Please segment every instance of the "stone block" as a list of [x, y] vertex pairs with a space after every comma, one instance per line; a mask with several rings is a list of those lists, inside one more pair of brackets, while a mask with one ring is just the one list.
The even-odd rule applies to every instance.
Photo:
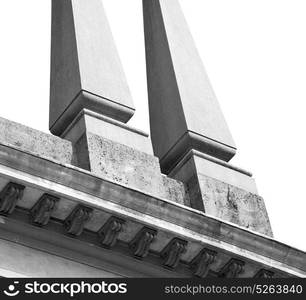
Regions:
[[123, 123], [96, 113], [92, 111], [87, 109], [83, 109], [63, 133], [61, 137], [66, 139], [74, 143], [78, 141], [85, 132], [90, 132], [94, 134], [98, 135], [115, 142], [120, 143], [133, 148], [139, 151], [149, 154], [153, 155], [152, 145], [148, 134], [140, 130], [134, 128]]
[[190, 201], [190, 206], [195, 209], [203, 211], [207, 214], [266, 235], [272, 236], [272, 232], [271, 227], [263, 199], [257, 194], [257, 190], [255, 182], [250, 173], [235, 167], [229, 164], [200, 153], [196, 151], [190, 151], [181, 161], [181, 163], [175, 167], [170, 176], [185, 183], [187, 188]]
[[88, 132], [86, 135], [87, 139], [88, 155], [91, 173], [103, 178], [138, 189], [158, 197], [164, 197], [165, 195], [163, 180], [157, 158], [151, 155], [136, 150], [130, 147], [112, 141]]
[[227, 221], [268, 236], [273, 236], [271, 227], [266, 209], [263, 198], [256, 194], [254, 194], [206, 176], [199, 175], [198, 179], [204, 208], [206, 214], [216, 217], [225, 221]]
[[42, 157], [48, 158], [59, 162], [65, 164], [71, 164], [73, 160], [73, 150], [71, 142], [42, 132], [25, 126], [5, 119], [0, 117], [0, 143], [6, 145], [14, 147], [26, 152]]
[[180, 158], [189, 150], [194, 149], [228, 162], [236, 154], [236, 147], [233, 139], [218, 102], [186, 21], [178, 0], [143, 0], [144, 25], [145, 37], [149, 103], [151, 134], [155, 156], [159, 156], [162, 170], [165, 174], [169, 174], [174, 166], [178, 163]]
[[165, 191], [165, 198], [183, 205], [190, 206], [190, 202], [189, 197], [186, 191], [186, 189], [183, 183], [179, 181], [163, 175], [163, 180]]
[[[106, 118], [102, 116], [101, 124], [105, 125], [105, 132], [100, 128], [95, 128], [95, 118], [85, 120], [79, 122], [72, 131], [67, 133], [70, 139], [79, 138], [75, 143], [25, 126], [2, 118], [0, 118], [0, 144], [13, 147], [36, 156], [52, 160], [62, 164], [73, 165], [86, 170], [91, 171], [94, 175], [137, 189], [141, 190], [154, 196], [167, 199], [182, 204], [188, 203], [184, 185], [178, 181], [164, 176], [161, 172], [158, 160], [159, 159], [150, 154], [152, 151], [150, 140], [146, 134], [129, 128], [124, 124], [120, 127], [113, 124]], [[86, 131], [86, 128], [101, 134], [118, 141], [126, 142], [130, 147], [120, 143]], [[135, 143], [135, 147], [131, 146]]]
[[183, 182], [189, 182], [191, 177], [195, 174], [201, 174], [229, 184], [250, 192], [257, 194], [257, 189], [255, 181], [250, 172], [241, 169], [223, 161], [219, 160], [195, 150], [190, 150], [185, 156], [181, 158], [180, 163], [176, 165], [169, 175], [172, 178], [174, 178]]

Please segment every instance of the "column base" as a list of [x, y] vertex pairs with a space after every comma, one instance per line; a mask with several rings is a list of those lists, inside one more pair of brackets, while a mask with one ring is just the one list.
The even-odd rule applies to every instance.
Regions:
[[252, 230], [269, 236], [273, 235], [263, 198], [258, 195], [255, 181], [249, 172], [242, 170], [220, 160], [213, 158], [192, 149], [169, 174], [170, 177], [181, 181], [186, 184], [189, 194], [191, 207], [203, 211], [207, 214]]
[[83, 109], [63, 134], [62, 138], [64, 138], [72, 142], [74, 151], [74, 161], [77, 166], [87, 170], [104, 179], [116, 182], [152, 195], [161, 198], [163, 198], [177, 202], [181, 204], [186, 204], [186, 199], [185, 188], [183, 184], [162, 174], [160, 168], [158, 158], [154, 156], [150, 139], [147, 134], [136, 129], [130, 127], [125, 124], [98, 114], [88, 110]]

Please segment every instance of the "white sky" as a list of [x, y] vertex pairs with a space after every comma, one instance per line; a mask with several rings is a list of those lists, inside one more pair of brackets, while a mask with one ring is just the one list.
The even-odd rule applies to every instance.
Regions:
[[[238, 152], [232, 163], [251, 171], [255, 176], [260, 194], [264, 197], [276, 239], [306, 251], [305, 231], [306, 227], [306, 198], [303, 188], [306, 183], [306, 161], [304, 157], [306, 153], [305, 131], [306, 127], [306, 20], [305, 16], [306, 0], [181, 0], [181, 3], [214, 88], [237, 145]], [[0, 60], [1, 116], [43, 131], [48, 132], [50, 29], [51, 0], [11, 0], [0, 2], [0, 35], [1, 39]], [[104, 0], [105, 6], [133, 96], [137, 111], [130, 124], [149, 132], [142, 21], [141, 0]]]

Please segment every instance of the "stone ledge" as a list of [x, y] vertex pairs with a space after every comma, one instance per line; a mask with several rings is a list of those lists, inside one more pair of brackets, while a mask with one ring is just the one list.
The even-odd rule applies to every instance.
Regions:
[[[54, 217], [44, 226], [34, 226], [30, 224], [28, 210], [22, 209], [18, 206], [10, 216], [0, 216], [0, 244], [2, 239], [14, 242], [13, 249], [30, 247], [34, 250], [26, 250], [32, 256], [40, 250], [40, 260], [45, 260], [49, 276], [55, 277], [57, 270], [52, 270], [52, 266], [48, 263], [50, 254], [95, 268], [92, 272], [97, 273], [97, 269], [123, 276], [134, 277], [199, 277], [203, 278], [220, 272], [232, 260], [241, 260], [245, 259], [220, 248], [213, 247], [209, 244], [196, 246], [191, 240], [179, 238], [173, 233], [164, 235], [163, 231], [157, 230], [134, 223], [126, 218], [121, 221], [123, 226], [118, 228], [118, 233], [111, 245], [106, 248], [99, 237], [99, 230], [84, 229], [80, 235], [71, 234], [65, 227], [65, 221]], [[262, 270], [270, 273], [277, 278], [291, 277], [295, 275], [277, 269], [272, 265], [259, 264], [255, 262], [247, 260], [243, 262], [244, 266], [243, 271], [231, 277], [253, 277]], [[99, 220], [103, 230], [111, 231], [115, 229], [114, 225], [106, 226], [112, 220], [119, 219], [112, 214], [106, 213]], [[5, 263], [1, 262], [0, 266], [5, 267], [15, 272], [24, 270], [24, 263], [17, 265], [11, 262]], [[184, 249], [173, 261], [173, 255], [178, 252], [174, 249], [177, 242], [183, 244]], [[208, 254], [213, 256], [204, 267], [201, 262], [202, 256]], [[185, 254], [187, 248], [194, 248], [193, 259], [189, 259]], [[147, 232], [154, 235], [149, 239], [142, 239], [141, 235]], [[149, 251], [141, 251], [146, 243]], [[31, 275], [36, 277], [42, 272], [36, 269], [37, 273]], [[136, 243], [135, 247], [131, 247], [131, 243]], [[45, 259], [43, 252], [47, 252]], [[65, 203], [67, 199], [61, 199]], [[109, 231], [107, 237], [111, 236]], [[32, 257], [30, 261], [34, 262]], [[140, 243], [139, 248], [136, 246]], [[72, 208], [72, 212], [76, 210]]]
[[[18, 149], [21, 151], [58, 163], [65, 165], [76, 166], [86, 170], [90, 170], [94, 175], [107, 180], [113, 180], [119, 183], [123, 183], [132, 187], [140, 189], [147, 193], [151, 193], [158, 197], [162, 197], [183, 204], [189, 204], [185, 199], [187, 196], [185, 192], [185, 188], [183, 184], [173, 179], [165, 177], [160, 170], [158, 159], [150, 154], [153, 150], [149, 148], [150, 141], [148, 137], [145, 133], [114, 120], [110, 120], [107, 118], [94, 113], [88, 110], [84, 110], [79, 115], [79, 119], [85, 114], [90, 116], [94, 119], [99, 118], [112, 126], [112, 130], [120, 130], [121, 137], [127, 129], [127, 132], [139, 138], [138, 145], [144, 143], [146, 151], [138, 151], [133, 148], [88, 132], [88, 142], [86, 142], [86, 147], [91, 147], [92, 151], [88, 154], [86, 149], [78, 148], [78, 143], [74, 144], [69, 141], [25, 126], [2, 118], [0, 118], [0, 144]], [[86, 160], [83, 156], [83, 164], [78, 161], [83, 154], [88, 156], [93, 164], [86, 163]], [[112, 131], [111, 133], [116, 136], [116, 131]], [[91, 124], [90, 128], [93, 128], [95, 124]], [[80, 128], [81, 133], [84, 128]]]
[[29, 152], [40, 157], [50, 158], [63, 164], [71, 164], [73, 161], [73, 148], [71, 142], [34, 129], [28, 127], [12, 121], [10, 121], [0, 117], [0, 144], [2, 144], [18, 148], [23, 151]]
[[[145, 226], [153, 226], [159, 230], [172, 233], [190, 241], [191, 245], [203, 244], [220, 249], [224, 252], [250, 260], [262, 265], [266, 265], [296, 276], [305, 276], [306, 267], [305, 262], [305, 253], [278, 242], [272, 239], [208, 216], [203, 213], [164, 199], [159, 199], [135, 190], [96, 177], [88, 172], [69, 166], [63, 166], [19, 151], [15, 149], [0, 146], [0, 160], [3, 166], [0, 167], [0, 173], [7, 178], [10, 178], [33, 188], [38, 188], [62, 198], [69, 199], [70, 203], [77, 202], [108, 213], [112, 211], [117, 215], [139, 222]], [[200, 248], [191, 246], [182, 259], [190, 261]], [[65, 210], [62, 206], [59, 211], [65, 214], [62, 218], [67, 216], [73, 205], [69, 204]]]

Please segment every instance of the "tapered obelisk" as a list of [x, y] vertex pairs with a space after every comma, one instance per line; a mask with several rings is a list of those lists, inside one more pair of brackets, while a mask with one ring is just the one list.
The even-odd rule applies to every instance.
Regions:
[[227, 163], [236, 154], [236, 147], [199, 55], [180, 6], [178, 0], [143, 0], [149, 103], [151, 132], [154, 154], [159, 157], [162, 170], [166, 174], [185, 183], [188, 189], [191, 206], [214, 216], [252, 228], [262, 227], [262, 232], [272, 235], [271, 229], [263, 200], [257, 194], [256, 184], [250, 173]]
[[153, 155], [152, 144], [147, 134], [137, 129], [129, 127], [126, 123], [134, 114], [133, 102], [105, 12], [103, 7], [102, 0], [52, 0], [52, 38], [51, 61], [50, 114], [50, 131], [54, 134], [71, 141], [74, 149], [73, 165], [90, 171], [97, 176], [146, 191], [157, 196], [164, 197], [166, 191], [163, 187], [163, 178], [160, 172], [158, 161]]
[[109, 26], [101, 0], [52, 0], [52, 34], [51, 67], [50, 110], [50, 131], [56, 135], [61, 135], [67, 127], [77, 115], [84, 108], [125, 123], [131, 118], [134, 112], [133, 102]]
[[143, 0], [146, 38], [146, 48], [148, 72], [148, 82], [152, 140], [155, 153], [160, 157], [163, 170], [169, 172], [178, 159], [189, 149], [195, 149], [223, 160], [228, 161], [234, 156], [236, 150], [234, 142], [217, 100], [182, 13], [177, 0], [154, 1]]

